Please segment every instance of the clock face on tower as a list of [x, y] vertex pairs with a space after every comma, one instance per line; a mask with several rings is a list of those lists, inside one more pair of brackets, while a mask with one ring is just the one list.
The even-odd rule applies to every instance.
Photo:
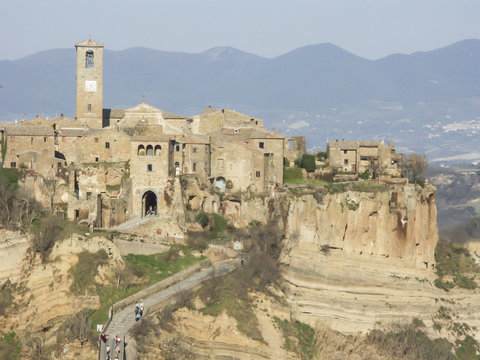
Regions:
[[86, 82], [85, 80], [85, 91], [88, 92], [96, 92], [97, 90], [97, 82], [95, 81], [91, 81], [87, 80]]

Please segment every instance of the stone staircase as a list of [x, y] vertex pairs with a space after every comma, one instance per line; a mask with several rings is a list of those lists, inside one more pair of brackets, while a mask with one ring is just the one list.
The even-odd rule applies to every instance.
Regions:
[[205, 281], [215, 276], [223, 276], [235, 270], [241, 263], [240, 259], [232, 259], [209, 266], [208, 260], [192, 266], [137, 293], [113, 305], [110, 310], [110, 316], [103, 332], [109, 335], [107, 342], [100, 341], [99, 356], [99, 360], [106, 360], [106, 344], [110, 345], [112, 360], [115, 347], [114, 340], [115, 336], [119, 336], [122, 340], [120, 347], [120, 355], [119, 359], [128, 360], [136, 359], [136, 351], [133, 345], [135, 343], [129, 340], [129, 332], [135, 324], [135, 304], [141, 301], [145, 306], [144, 317], [152, 315], [161, 310], [164, 306], [175, 302], [177, 295], [185, 291], [191, 290]]

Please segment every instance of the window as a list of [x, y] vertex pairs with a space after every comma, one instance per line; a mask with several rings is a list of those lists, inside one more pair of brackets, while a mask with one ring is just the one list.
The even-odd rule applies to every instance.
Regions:
[[77, 208], [75, 211], [75, 219], [78, 219], [80, 214], [80, 212]]
[[259, 148], [264, 149], [265, 145], [264, 142], [259, 142]]
[[105, 148], [109, 149], [110, 147], [110, 143], [109, 142], [105, 142]]
[[347, 165], [348, 163], [348, 159], [344, 159], [344, 165]]
[[86, 200], [89, 200], [91, 198], [92, 192], [87, 192], [86, 195]]
[[346, 154], [347, 154], [347, 150], [343, 150], [343, 153]]
[[31, 145], [33, 145], [34, 138], [32, 136], [31, 139]]
[[95, 162], [99, 162], [99, 158], [97, 157], [95, 157]]
[[156, 156], [160, 155], [161, 150], [161, 146], [160, 145], [156, 145], [155, 148], [155, 154]]
[[146, 150], [146, 155], [151, 156], [153, 156], [153, 146], [151, 145], [147, 145]]
[[150, 172], [154, 169], [153, 168], [152, 164], [147, 164], [147, 171]]
[[261, 172], [260, 171], [256, 171], [256, 177], [259, 178], [260, 178]]
[[360, 160], [364, 161], [368, 161], [368, 157], [366, 156], [362, 156], [361, 155]]
[[11, 162], [10, 165], [11, 168], [16, 168], [16, 162]]
[[92, 109], [92, 105], [90, 104], [88, 104], [88, 113], [91, 113]]
[[93, 51], [90, 50], [86, 52], [86, 60], [85, 58], [86, 63], [86, 67], [89, 68], [93, 67], [94, 65], [94, 56]]
[[138, 148], [137, 155], [140, 155], [141, 156], [145, 155], [145, 149], [144, 145], [139, 145]]
[[192, 169], [195, 173], [197, 170], [197, 163], [193, 163], [193, 169]]
[[43, 140], [45, 142], [47, 142], [47, 137], [44, 137]]
[[234, 129], [234, 133], [238, 133], [239, 132], [238, 129]]
[[97, 138], [95, 138], [94, 141], [96, 143], [98, 143], [99, 139]]
[[193, 153], [197, 153], [197, 147], [193, 147]]
[[175, 151], [178, 152], [180, 151], [180, 144], [176, 143], [178, 144], [175, 144]]

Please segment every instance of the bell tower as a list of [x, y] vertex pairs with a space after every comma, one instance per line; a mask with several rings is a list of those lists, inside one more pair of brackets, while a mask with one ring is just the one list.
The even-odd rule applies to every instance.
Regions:
[[103, 51], [104, 45], [93, 40], [89, 39], [75, 45], [76, 49], [76, 116], [78, 120], [83, 121], [91, 128], [102, 128], [103, 100]]

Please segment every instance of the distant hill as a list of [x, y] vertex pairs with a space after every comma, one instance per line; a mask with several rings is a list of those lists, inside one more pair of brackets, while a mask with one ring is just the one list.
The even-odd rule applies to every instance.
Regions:
[[[142, 48], [133, 48], [121, 51], [104, 50], [104, 107], [125, 108], [141, 102], [143, 95], [148, 103], [171, 112], [189, 115], [201, 112], [203, 106], [227, 107], [265, 117], [266, 123], [286, 129], [294, 121], [303, 120], [311, 126], [317, 119], [332, 117], [325, 111], [332, 108], [343, 109], [333, 117], [339, 125], [331, 130], [332, 136], [345, 134], [346, 129], [359, 122], [364, 125], [369, 122], [376, 129], [381, 118], [395, 120], [411, 116], [427, 121], [444, 115], [444, 109], [453, 108], [453, 114], [461, 114], [459, 121], [469, 120], [479, 107], [470, 100], [480, 98], [480, 40], [465, 40], [440, 49], [408, 55], [397, 54], [373, 61], [356, 56], [332, 44], [321, 44], [302, 47], [272, 59], [265, 58], [227, 47], [214, 48], [198, 54], [168, 52]], [[60, 113], [73, 117], [75, 105], [75, 48], [57, 49], [40, 52], [15, 61], [0, 60], [0, 121], [18, 119], [24, 113], [28, 118], [38, 114], [53, 116]], [[403, 114], [383, 113], [392, 107], [402, 109]], [[415, 108], [422, 103], [430, 104], [428, 110]], [[356, 131], [361, 136], [363, 127]]]

